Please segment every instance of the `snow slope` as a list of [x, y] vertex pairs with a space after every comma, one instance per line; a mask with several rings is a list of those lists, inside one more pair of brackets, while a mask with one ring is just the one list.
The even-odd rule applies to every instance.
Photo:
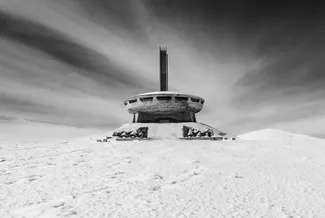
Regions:
[[268, 141], [283, 143], [292, 144], [303, 144], [314, 143], [312, 144], [318, 143], [323, 143], [324, 139], [317, 138], [305, 135], [292, 133], [283, 131], [278, 129], [265, 129], [261, 130], [255, 131], [238, 136], [239, 139], [249, 140]]
[[95, 142], [99, 134], [70, 141], [66, 143], [37, 144], [19, 143], [8, 146], [0, 145], [0, 217], [116, 217], [321, 217], [325, 217], [325, 142], [321, 140], [306, 139], [302, 142], [298, 136], [292, 135], [291, 145], [284, 141], [244, 141], [199, 141], [165, 140], [119, 142], [112, 140], [106, 143]]
[[4, 120], [0, 120], [0, 143], [18, 143], [23, 141], [31, 143], [32, 142], [56, 142], [60, 141], [69, 140], [96, 132], [99, 130], [91, 129], [84, 129], [65, 126], [53, 124], [36, 122], [29, 121], [21, 119], [17, 119], [13, 120], [6, 121]]

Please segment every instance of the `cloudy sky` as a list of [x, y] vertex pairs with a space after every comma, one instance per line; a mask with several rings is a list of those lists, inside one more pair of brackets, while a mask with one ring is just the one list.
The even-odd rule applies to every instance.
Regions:
[[124, 108], [123, 101], [126, 97], [143, 92], [155, 91], [159, 89], [159, 67], [158, 46], [167, 46], [169, 55], [169, 89], [196, 95], [203, 97], [206, 101], [204, 109], [196, 116], [198, 120], [228, 132], [241, 133], [264, 128], [275, 128], [322, 137], [325, 136], [325, 7], [318, 3], [300, 4], [296, 1], [287, 3], [236, 1], [154, 0], [0, 0], [0, 120], [10, 120], [16, 118], [53, 123], [85, 128], [115, 128], [130, 120], [130, 116]]

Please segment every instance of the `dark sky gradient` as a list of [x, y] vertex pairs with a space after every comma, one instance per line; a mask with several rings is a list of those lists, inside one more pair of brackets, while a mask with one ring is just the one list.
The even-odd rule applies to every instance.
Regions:
[[303, 3], [295, 1], [242, 1], [142, 0], [70, 0], [0, 0], [0, 107], [0, 120], [9, 120], [13, 117], [80, 127], [116, 128], [129, 120], [131, 116], [124, 110], [123, 99], [130, 95], [158, 90], [158, 46], [167, 46], [169, 55], [170, 90], [181, 91], [201, 96], [207, 100], [205, 106], [197, 119], [222, 130], [238, 134], [262, 128], [278, 128], [289, 131], [325, 137], [325, 86], [325, 8], [321, 1], [310, 1]]

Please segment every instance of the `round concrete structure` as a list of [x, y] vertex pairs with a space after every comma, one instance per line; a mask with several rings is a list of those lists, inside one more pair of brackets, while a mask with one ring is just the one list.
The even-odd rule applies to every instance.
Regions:
[[161, 91], [159, 92], [155, 92], [145, 93], [129, 97], [124, 103], [128, 112], [132, 114], [140, 113], [159, 114], [172, 114], [184, 112], [188, 112], [197, 113], [201, 111], [204, 103], [204, 99], [200, 97], [183, 93], [166, 91]]

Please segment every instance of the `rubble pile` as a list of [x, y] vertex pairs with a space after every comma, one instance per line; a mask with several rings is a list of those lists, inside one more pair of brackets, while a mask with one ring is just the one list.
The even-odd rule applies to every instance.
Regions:
[[124, 138], [147, 138], [148, 136], [148, 127], [141, 127], [136, 130], [126, 131], [115, 132], [113, 133], [113, 137]]
[[211, 137], [215, 134], [214, 133], [212, 129], [208, 129], [204, 131], [201, 131], [194, 128], [193, 127], [183, 126], [182, 131], [183, 129], [183, 137]]
[[110, 136], [106, 137], [105, 139], [97, 139], [97, 142], [109, 142], [107, 141], [113, 137], [108, 137]]

